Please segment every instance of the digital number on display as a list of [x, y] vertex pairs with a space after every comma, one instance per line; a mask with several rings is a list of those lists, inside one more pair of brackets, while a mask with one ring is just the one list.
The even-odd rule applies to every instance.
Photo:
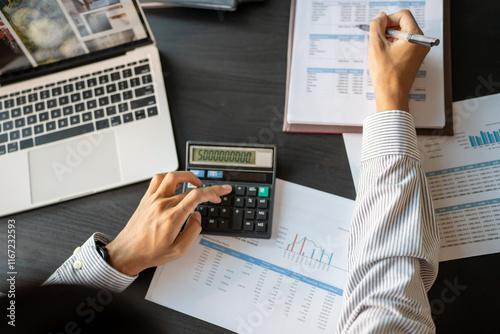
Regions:
[[241, 150], [214, 149], [198, 148], [193, 148], [193, 162], [201, 162], [224, 163], [250, 164], [254, 165], [256, 161], [256, 151]]

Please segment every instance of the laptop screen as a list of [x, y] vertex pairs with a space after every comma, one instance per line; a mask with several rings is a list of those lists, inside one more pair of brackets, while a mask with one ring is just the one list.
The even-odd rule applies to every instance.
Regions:
[[55, 64], [62, 65], [72, 60], [86, 58], [95, 54], [101, 54], [107, 50], [113, 50], [151, 40], [137, 4], [135, 0], [0, 0], [0, 78], [12, 77], [20, 73], [31, 72], [36, 72], [40, 69], [54, 67]]

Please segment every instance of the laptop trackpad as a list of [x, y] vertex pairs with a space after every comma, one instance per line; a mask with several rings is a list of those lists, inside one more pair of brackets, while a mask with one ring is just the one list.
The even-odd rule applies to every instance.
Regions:
[[101, 189], [121, 181], [121, 176], [116, 144], [115, 133], [111, 130], [73, 139], [66, 142], [35, 150], [29, 152], [29, 162], [32, 204], [41, 202], [65, 199], [87, 193], [97, 189]]

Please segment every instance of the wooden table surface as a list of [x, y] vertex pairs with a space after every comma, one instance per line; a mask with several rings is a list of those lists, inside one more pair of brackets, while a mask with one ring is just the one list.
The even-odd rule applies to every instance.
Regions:
[[[184, 168], [186, 140], [204, 140], [276, 144], [278, 151], [278, 177], [290, 181], [352, 199], [355, 193], [343, 141], [341, 135], [297, 134], [281, 133], [284, 110], [289, 12], [290, 2], [282, 0], [266, 0], [266, 2], [241, 5], [236, 12], [220, 12], [185, 8], [145, 10], [161, 53], [165, 80], [179, 157], [180, 169]], [[17, 287], [41, 284], [72, 252], [76, 246], [82, 243], [96, 230], [113, 237], [124, 227], [146, 189], [147, 182], [129, 186], [0, 219], [0, 259], [6, 259], [7, 219], [17, 219]], [[445, 333], [500, 332], [500, 324], [494, 316], [500, 314], [500, 290], [498, 286], [500, 254], [490, 255], [441, 263], [439, 276], [429, 295], [438, 331]], [[500, 2], [493, 1], [452, 0], [451, 5], [451, 27], [453, 100], [457, 101], [500, 92]], [[149, 302], [150, 313], [165, 327], [176, 333], [230, 333], [224, 329]], [[154, 271], [150, 269], [142, 273], [125, 293], [143, 299]], [[0, 277], [4, 278], [7, 272], [7, 260], [0, 262]], [[0, 291], [6, 291], [7, 283], [3, 278], [0, 282]]]

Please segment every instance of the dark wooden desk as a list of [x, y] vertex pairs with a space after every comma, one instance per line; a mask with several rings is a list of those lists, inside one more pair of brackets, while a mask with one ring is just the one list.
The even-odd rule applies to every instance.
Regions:
[[[181, 169], [184, 165], [186, 140], [204, 140], [273, 143], [278, 147], [278, 177], [287, 180], [349, 198], [354, 199], [355, 193], [341, 135], [285, 134], [281, 132], [284, 105], [289, 3], [283, 0], [267, 0], [263, 3], [243, 5], [234, 13], [227, 13], [190, 9], [149, 10], [146, 13], [160, 49]], [[17, 243], [18, 287], [42, 283], [71, 253], [76, 246], [82, 243], [95, 231], [101, 231], [113, 237], [122, 229], [137, 205], [147, 186], [145, 182], [139, 184], [8, 217], [17, 220]], [[439, 276], [429, 295], [438, 331], [455, 333], [500, 332], [500, 324], [494, 316], [500, 314], [500, 295], [497, 276], [500, 254], [441, 263]], [[452, 35], [453, 97], [454, 101], [500, 92], [500, 19], [500, 4], [496, 1], [483, 1], [480, 6], [473, 0], [453, 0], [451, 5]], [[152, 316], [176, 333], [228, 333], [224, 329], [149, 302]], [[143, 299], [154, 271], [150, 269], [142, 273], [139, 279], [125, 292]], [[7, 217], [0, 220], [1, 259], [0, 268], [2, 278], [6, 272], [6, 233]], [[0, 291], [6, 291], [7, 282], [3, 278], [0, 283]]]

